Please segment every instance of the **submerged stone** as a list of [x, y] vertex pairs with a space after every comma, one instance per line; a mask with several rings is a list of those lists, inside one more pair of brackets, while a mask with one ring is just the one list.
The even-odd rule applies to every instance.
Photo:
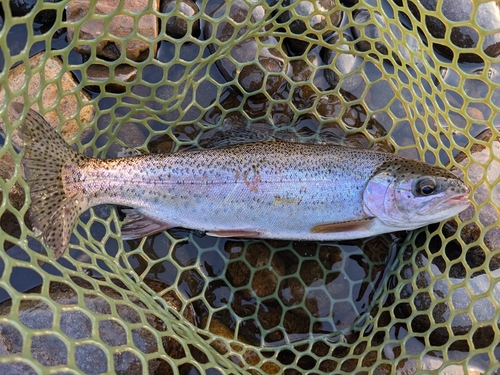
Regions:
[[[183, 38], [187, 33], [197, 38], [200, 34], [200, 20], [198, 19], [191, 23], [184, 19], [183, 15], [191, 17], [199, 13], [199, 9], [195, 2], [191, 0], [183, 0], [179, 2], [176, 0], [169, 0], [164, 2], [161, 6], [160, 12], [165, 13], [166, 29], [166, 34], [176, 39]], [[177, 13], [177, 15], [172, 15], [172, 13]]]
[[[427, 10], [433, 12], [441, 11], [445, 19], [441, 20], [436, 13], [425, 14], [420, 12], [415, 6], [410, 8], [417, 19], [424, 17], [428, 32], [436, 39], [441, 39], [443, 43], [432, 41], [434, 49], [448, 59], [453, 59], [455, 53], [458, 53], [458, 62], [483, 63], [485, 59], [473, 50], [479, 47], [488, 57], [496, 57], [500, 55], [500, 33], [494, 31], [500, 30], [500, 6], [498, 2], [491, 1], [476, 5], [470, 0], [419, 0], [422, 6]], [[482, 38], [476, 29], [475, 23], [489, 31]], [[461, 22], [460, 26], [452, 26], [449, 34], [447, 32], [449, 22]], [[445, 40], [446, 34], [450, 36], [451, 46]], [[400, 6], [402, 1], [396, 1]]]
[[[323, 39], [327, 38], [333, 33], [333, 29], [339, 26], [342, 19], [342, 12], [339, 10], [334, 10], [337, 4], [335, 0], [304, 1], [288, 0], [284, 0], [283, 5], [287, 9], [278, 17], [277, 21], [289, 30], [291, 34], [303, 37], [301, 38], [285, 38], [286, 44], [292, 55], [302, 55], [312, 46], [311, 42], [304, 40], [303, 35], [309, 39], [314, 40], [318, 39], [317, 35], [320, 31]], [[300, 17], [295, 17], [295, 13]]]
[[[111, 38], [100, 40], [96, 45], [95, 49], [97, 56], [112, 60], [118, 59], [122, 53], [122, 44], [118, 39], [128, 37], [134, 30], [134, 25], [138, 24], [137, 33], [145, 38], [152, 39], [158, 36], [158, 23], [155, 15], [147, 12], [150, 2], [146, 0], [132, 0], [124, 3], [124, 10], [135, 13], [134, 17], [127, 14], [113, 14], [108, 27], [105, 28], [104, 19], [90, 19], [86, 21], [78, 28], [79, 34], [75, 36], [75, 29], [69, 25], [67, 35], [69, 43], [75, 38], [78, 42], [75, 49], [79, 53], [87, 55], [92, 53], [91, 42], [100, 37], [106, 32], [110, 34]], [[100, 0], [91, 6], [90, 0], [72, 0], [66, 7], [67, 20], [68, 24], [76, 23], [86, 16], [90, 10], [94, 13], [102, 15], [110, 14], [116, 10], [120, 2], [116, 0]], [[123, 49], [127, 58], [133, 61], [144, 61], [151, 53], [156, 54], [156, 44], [152, 45], [139, 39], [131, 38]], [[152, 4], [153, 10], [159, 10], [159, 0], [153, 0]]]
[[[232, 81], [237, 77], [238, 86], [247, 93], [254, 93], [263, 89], [270, 95], [274, 94], [283, 82], [287, 64], [284, 57], [278, 48], [278, 40], [271, 36], [256, 38], [251, 37], [239, 41], [252, 25], [262, 20], [266, 15], [265, 7], [259, 5], [251, 8], [241, 0], [232, 3], [229, 12], [229, 16], [235, 23], [243, 25], [237, 28], [228, 22], [220, 22], [214, 35], [220, 44], [209, 44], [209, 50], [216, 55], [225, 43], [231, 40], [235, 40], [231, 49], [215, 62], [224, 78], [228, 81]], [[222, 17], [226, 11], [226, 4], [224, 3], [210, 15], [214, 18]], [[215, 28], [210, 22], [206, 22], [205, 29], [206, 39], [210, 38]]]
[[[39, 330], [48, 330], [46, 334], [32, 336], [27, 343], [16, 326], [7, 321], [0, 324], [0, 353], [7, 357], [19, 354], [25, 345], [30, 345], [32, 357], [45, 366], [54, 366], [68, 363], [68, 349], [65, 344], [57, 335], [51, 334], [51, 328], [57, 325], [64, 335], [76, 341], [77, 345], [74, 354], [77, 366], [86, 374], [109, 372], [107, 354], [100, 348], [104, 344], [111, 347], [124, 345], [150, 355], [148, 363], [149, 373], [156, 374], [168, 374], [173, 373], [170, 365], [160, 357], [166, 354], [174, 356], [183, 348], [176, 340], [170, 340], [168, 335], [162, 332], [166, 330], [165, 322], [147, 313], [145, 322], [138, 311], [144, 305], [138, 297], [128, 293], [128, 288], [117, 281], [106, 286], [101, 285], [100, 289], [96, 295], [91, 284], [79, 278], [72, 278], [71, 283], [51, 282], [48, 295], [40, 298], [41, 286], [33, 288], [25, 293], [25, 298], [14, 313], [10, 299], [0, 303], [0, 316], [8, 317], [13, 313], [29, 328]], [[126, 351], [118, 351], [113, 358], [115, 372], [130, 374], [142, 374], [142, 362], [136, 355]], [[175, 309], [180, 310], [184, 304], [173, 290], [165, 292], [167, 285], [157, 280], [145, 279], [145, 283]], [[60, 312], [58, 321], [51, 306], [45, 300], [72, 308]], [[132, 324], [143, 323], [140, 327], [131, 330], [132, 341], [129, 342], [124, 324]], [[17, 363], [2, 363], [2, 368], [10, 371], [4, 373], [17, 373]], [[183, 313], [185, 319], [194, 324], [194, 312], [187, 307]], [[94, 331], [98, 331], [99, 339], [93, 342]], [[115, 305], [116, 311], [113, 319], [111, 315], [113, 311], [110, 302]], [[99, 316], [98, 327], [93, 326], [95, 322], [94, 316]], [[161, 340], [156, 339], [158, 334], [162, 336]], [[124, 295], [128, 297], [128, 301], [124, 299]], [[157, 357], [151, 355], [158, 352]], [[77, 293], [78, 288], [81, 294]]]
[[362, 57], [352, 53], [352, 46], [342, 41], [344, 40], [349, 41], [352, 39], [347, 35], [342, 33], [342, 38], [337, 34], [328, 40], [332, 48], [322, 48], [321, 55], [326, 67], [324, 70], [324, 75], [326, 80], [332, 89], [336, 87], [340, 83], [343, 90], [347, 92], [355, 94], [359, 86], [364, 84], [364, 80], [363, 76], [358, 72], [358, 68], [360, 68], [364, 61]]
[[[27, 84], [27, 96], [31, 100], [41, 94], [42, 108], [35, 103], [31, 108], [37, 112], [41, 113], [51, 126], [55, 128], [60, 125], [60, 118], [55, 108], [46, 113], [44, 108], [51, 108], [55, 103], [62, 116], [68, 119], [62, 126], [61, 134], [64, 139], [69, 139], [73, 137], [80, 131], [80, 126], [74, 117], [79, 117], [82, 124], [88, 124], [94, 119], [95, 111], [93, 105], [85, 105], [91, 98], [89, 94], [78, 88], [78, 83], [71, 72], [63, 70], [63, 63], [60, 58], [53, 56], [47, 59], [46, 53], [42, 52], [30, 58], [29, 62], [31, 70], [38, 69], [43, 63], [44, 71], [33, 74], [27, 72], [27, 67], [22, 63], [9, 71], [6, 84], [12, 92], [20, 90], [23, 85]], [[21, 149], [24, 143], [16, 133], [12, 138], [15, 147]], [[0, 106], [4, 104], [5, 98], [4, 86], [0, 85]], [[8, 111], [10, 120], [16, 120], [17, 114], [9, 107]], [[24, 99], [20, 96], [12, 101], [23, 103]], [[0, 128], [5, 130], [5, 125], [0, 118]], [[57, 76], [57, 82], [53, 81], [47, 84], [43, 81], [55, 80]], [[89, 128], [85, 133], [91, 132]]]
[[[119, 83], [124, 82], [129, 82], [134, 81], [137, 77], [137, 68], [127, 64], [121, 64], [115, 67], [111, 78], [110, 73], [110, 67], [100, 64], [93, 64], [88, 66], [86, 71], [87, 75], [87, 82], [89, 82], [88, 89], [95, 91], [100, 91], [102, 86], [97, 84], [105, 83], [105, 91], [115, 93], [121, 93], [126, 91], [126, 87]], [[96, 84], [91, 84], [95, 82]]]
[[[384, 55], [388, 55], [388, 49], [384, 42], [380, 40], [382, 38], [381, 27], [385, 27], [385, 19], [380, 13], [375, 11], [371, 12], [365, 8], [358, 8], [353, 12], [354, 20], [357, 23], [362, 24], [362, 26], [355, 26], [351, 28], [355, 40], [357, 41], [356, 46], [359, 51], [372, 51], [376, 50]], [[363, 31], [361, 32], [360, 27]]]

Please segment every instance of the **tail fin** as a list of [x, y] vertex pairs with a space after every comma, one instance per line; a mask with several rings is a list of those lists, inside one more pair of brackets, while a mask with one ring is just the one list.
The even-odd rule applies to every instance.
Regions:
[[[35, 234], [41, 236], [44, 243], [51, 248], [56, 259], [62, 255], [68, 246], [71, 234], [77, 219], [83, 211], [87, 209], [88, 200], [75, 184], [65, 185], [65, 176], [72, 176], [77, 173], [81, 165], [87, 158], [73, 150], [51, 127], [42, 116], [30, 109], [20, 129], [21, 135], [25, 143], [25, 149], [22, 163], [25, 180], [29, 183], [30, 189], [31, 205], [28, 212]], [[12, 103], [11, 105], [17, 113], [22, 113], [24, 105], [20, 103]]]

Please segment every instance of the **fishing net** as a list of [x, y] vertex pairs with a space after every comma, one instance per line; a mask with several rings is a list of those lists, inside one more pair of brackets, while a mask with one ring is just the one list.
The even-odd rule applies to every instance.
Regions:
[[[268, 1], [200, 1], [195, 4], [178, 1], [13, 1], [0, 3], [0, 121], [2, 125], [0, 233], [0, 374], [48, 373], [199, 374], [249, 373], [254, 374], [360, 374], [499, 373], [500, 231], [497, 223], [500, 204], [498, 122], [500, 67], [500, 11], [498, 2], [462, 0]], [[247, 128], [309, 142], [329, 142], [396, 153], [451, 169], [473, 187], [472, 206], [454, 219], [407, 233], [395, 233], [353, 241], [322, 243], [212, 238], [196, 231], [176, 229], [138, 240], [120, 240], [121, 207], [99, 206], [82, 214], [75, 228], [68, 251], [57, 262], [31, 231], [25, 216], [31, 200], [20, 167], [23, 146], [15, 131], [20, 124], [8, 107], [14, 100], [40, 112], [74, 148], [87, 155], [103, 158], [150, 152], [170, 152], [209, 147], [222, 129]]]

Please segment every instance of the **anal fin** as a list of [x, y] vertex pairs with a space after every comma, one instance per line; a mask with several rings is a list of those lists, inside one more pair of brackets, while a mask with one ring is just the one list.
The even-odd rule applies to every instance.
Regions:
[[210, 231], [205, 234], [216, 237], [224, 237], [247, 238], [258, 237], [260, 236], [260, 232], [256, 231], [238, 230], [222, 230], [218, 231]]
[[139, 238], [158, 233], [174, 227], [168, 223], [147, 216], [134, 209], [124, 209], [122, 210], [126, 215], [124, 223], [121, 227], [121, 232], [123, 240], [129, 240]]
[[370, 228], [375, 222], [374, 217], [359, 220], [343, 222], [328, 223], [324, 223], [313, 226], [310, 231], [312, 233], [327, 233], [346, 232], [366, 230]]

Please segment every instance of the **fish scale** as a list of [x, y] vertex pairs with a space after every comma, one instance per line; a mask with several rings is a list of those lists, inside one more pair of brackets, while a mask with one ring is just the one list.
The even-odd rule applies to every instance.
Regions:
[[[32, 204], [29, 213], [35, 231], [58, 257], [66, 250], [77, 217], [88, 208], [103, 203], [127, 206], [125, 222], [121, 229], [124, 240], [141, 237], [174, 227], [183, 227], [204, 231], [211, 235], [230, 237], [252, 237], [297, 240], [338, 240], [358, 238], [399, 230], [410, 230], [455, 216], [469, 205], [469, 187], [457, 177], [444, 169], [394, 155], [333, 145], [306, 144], [294, 142], [273, 142], [249, 143], [231, 147], [161, 155], [157, 154], [104, 160], [84, 157], [67, 145], [36, 112], [29, 110], [22, 131], [26, 146], [23, 161], [25, 176], [30, 185]], [[16, 111], [22, 112], [22, 105], [13, 104]], [[44, 161], [49, 158], [55, 159], [49, 166]]]
[[[239, 224], [245, 226], [244, 221], [257, 216], [263, 216], [262, 223], [253, 223], [261, 229], [269, 225], [264, 221], [276, 222], [283, 221], [282, 227], [291, 232], [298, 231], [296, 220], [300, 219], [301, 224], [311, 227], [319, 222], [358, 220], [362, 214], [362, 192], [367, 181], [377, 167], [395, 156], [388, 154], [380, 154], [378, 159], [366, 157], [373, 155], [340, 147], [286, 143], [249, 144], [231, 148], [188, 152], [170, 155], [148, 155], [131, 158], [101, 161], [106, 167], [99, 166], [92, 162], [86, 167], [81, 187], [96, 195], [93, 204], [110, 203], [136, 207], [144, 214], [157, 219], [168, 218], [172, 225], [198, 228], [209, 231], [217, 229], [209, 224], [216, 219], [228, 229], [236, 229]], [[201, 205], [194, 205], [191, 201], [196, 196], [195, 200], [204, 200]], [[299, 211], [311, 211], [309, 218]], [[195, 213], [196, 219], [186, 220]], [[255, 204], [260, 206], [256, 212]]]

